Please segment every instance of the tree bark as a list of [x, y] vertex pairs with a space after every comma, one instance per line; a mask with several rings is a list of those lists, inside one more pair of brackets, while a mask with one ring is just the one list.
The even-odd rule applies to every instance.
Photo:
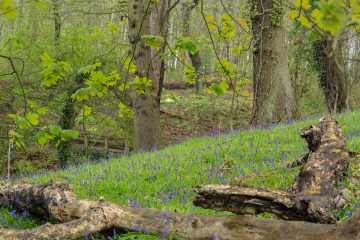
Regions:
[[[287, 192], [259, 187], [242, 185], [205, 185], [199, 186], [195, 189], [196, 195], [192, 200], [195, 205], [210, 209], [233, 212], [237, 214], [257, 214], [264, 211], [273, 213], [279, 217], [288, 220], [295, 220], [325, 223], [337, 223], [331, 213], [342, 204], [341, 198], [334, 188], [340, 178], [342, 173], [349, 162], [349, 155], [346, 149], [345, 138], [343, 131], [337, 125], [337, 121], [331, 117], [323, 117], [319, 123], [314, 124], [307, 128], [302, 129], [301, 137], [305, 139], [308, 143], [308, 148], [313, 152], [307, 162], [301, 166], [301, 171], [295, 179]], [[300, 160], [293, 163], [297, 163], [301, 164]]]
[[265, 124], [274, 123], [286, 118], [296, 117], [297, 106], [290, 79], [290, 75], [287, 60], [284, 29], [282, 17], [283, 13], [281, 9], [271, 10], [275, 7], [279, 7], [279, 2], [282, 3], [282, 1], [269, 0], [252, 0], [252, 11], [254, 14], [252, 26], [254, 39], [253, 66], [253, 89], [254, 93], [253, 106], [253, 114], [250, 123], [254, 125], [260, 123]]
[[[77, 73], [70, 82], [67, 82], [67, 87], [65, 93], [66, 93], [65, 98], [62, 100], [67, 103], [62, 106], [60, 118], [58, 122], [59, 126], [64, 130], [72, 130], [75, 125], [75, 118], [77, 113], [74, 106], [73, 101], [72, 95], [78, 90], [84, 86], [85, 80], [89, 77], [89, 73], [83, 74], [85, 73]], [[62, 164], [60, 165], [64, 165], [71, 159], [72, 153], [72, 141], [71, 140], [67, 141], [61, 141], [56, 149], [58, 158]]]
[[[331, 113], [340, 112], [346, 108], [346, 99], [347, 94], [345, 81], [342, 73], [335, 61], [334, 57], [329, 57], [331, 52], [330, 45], [326, 40], [322, 39], [314, 42], [314, 46], [313, 49], [314, 53], [313, 57], [316, 64], [316, 69], [318, 73], [319, 79], [319, 85], [323, 92], [324, 92], [328, 110]], [[340, 55], [341, 52], [341, 44], [339, 44], [337, 50]], [[341, 58], [338, 57], [339, 64], [343, 65]]]
[[[355, 55], [354, 57], [355, 61], [353, 63], [351, 75], [349, 87], [348, 86], [346, 97], [346, 106], [347, 110], [350, 110], [351, 107], [350, 104], [351, 90], [356, 79], [356, 71], [358, 60], [360, 53], [360, 49], [358, 45], [359, 38], [358, 40], [358, 37], [355, 43], [355, 49], [357, 50]], [[356, 106], [352, 106], [353, 109]]]
[[[181, 12], [182, 10], [183, 37], [189, 37], [190, 35], [190, 14], [193, 9], [198, 5], [199, 1], [200, 0], [192, 0], [192, 2], [187, 2], [182, 4]], [[199, 79], [199, 74], [201, 71], [201, 60], [199, 51], [192, 55], [189, 51], [188, 54], [191, 60], [192, 65], [197, 73], [197, 80], [195, 84], [195, 88], [197, 93], [200, 93], [202, 90], [202, 82], [200, 77]]]
[[[151, 24], [150, 28], [151, 35], [155, 36], [159, 36], [167, 39], [167, 25], [168, 16], [167, 11], [169, 6], [169, 0], [162, 0], [158, 3], [153, 1], [153, 8], [151, 14]], [[165, 66], [165, 60], [160, 61], [159, 56], [165, 52], [165, 41], [158, 50], [154, 48], [151, 49], [151, 56], [153, 60], [154, 68], [154, 80], [153, 82], [155, 86], [155, 91], [157, 95], [157, 103], [160, 108], [160, 102], [163, 85], [164, 80]]]
[[55, 35], [55, 46], [59, 45], [60, 36], [61, 26], [61, 21], [59, 11], [59, 0], [53, 0], [54, 10], [54, 17]]
[[[134, 55], [133, 62], [137, 68], [136, 75], [140, 78], [147, 77], [148, 80], [153, 80], [155, 79], [153, 66], [151, 56], [151, 50], [149, 46], [146, 46], [146, 39], [141, 37], [146, 35], [150, 35], [150, 26], [149, 1], [143, 0], [128, 0], [129, 22], [129, 34], [128, 34], [130, 45], [130, 56]], [[132, 94], [132, 103], [134, 114], [134, 127], [135, 143], [134, 150], [146, 149], [149, 150], [162, 144], [162, 132], [160, 122], [160, 114], [156, 98], [155, 84], [148, 88], [148, 94], [140, 94], [135, 91]]]
[[[2, 183], [0, 189], [0, 205], [26, 209], [31, 213], [42, 216], [46, 215], [63, 224], [52, 225], [48, 223], [35, 229], [29, 230], [22, 230], [0, 229], [0, 239], [13, 240], [30, 239], [34, 240], [55, 239], [68, 240], [81, 238], [86, 234], [106, 233], [111, 232], [115, 229], [117, 233], [128, 231], [135, 231], [134, 228], [140, 227], [147, 230], [149, 234], [168, 237], [171, 232], [173, 236], [185, 239], [204, 240], [219, 238], [223, 240], [272, 239], [280, 240], [284, 239], [360, 239], [360, 211], [356, 212], [353, 217], [343, 223], [334, 225], [322, 225], [304, 222], [289, 222], [242, 216], [233, 216], [200, 215], [171, 212], [148, 208], [136, 208], [120, 206], [108, 201], [101, 197], [99, 201], [94, 200], [78, 199], [72, 187], [66, 182], [61, 183], [53, 179], [48, 184], [35, 184], [24, 179], [19, 183], [13, 186], [9, 183]], [[164, 228], [168, 231], [166, 235]]]

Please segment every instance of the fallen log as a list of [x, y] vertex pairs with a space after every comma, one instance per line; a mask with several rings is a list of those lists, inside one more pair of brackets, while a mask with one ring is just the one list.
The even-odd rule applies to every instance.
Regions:
[[295, 179], [287, 192], [271, 189], [252, 186], [212, 185], [202, 185], [195, 188], [196, 195], [192, 200], [194, 205], [209, 209], [229, 211], [239, 214], [257, 214], [264, 211], [273, 213], [279, 217], [288, 220], [296, 220], [332, 224], [336, 223], [336, 219], [332, 216], [332, 212], [342, 204], [340, 196], [334, 189], [336, 184], [349, 161], [349, 155], [346, 149], [345, 137], [343, 132], [337, 125], [337, 121], [331, 117], [323, 117], [319, 122], [314, 124], [309, 127], [302, 129], [301, 136], [308, 142], [308, 147], [312, 153], [307, 162], [301, 166], [301, 170], [299, 174]]
[[117, 205], [102, 198], [95, 200], [77, 199], [74, 191], [68, 182], [61, 183], [54, 179], [46, 184], [37, 184], [24, 180], [13, 186], [9, 183], [3, 183], [0, 188], [0, 205], [27, 209], [31, 214], [46, 215], [61, 223], [56, 225], [46, 224], [38, 228], [30, 230], [22, 230], [0, 229], [0, 239], [12, 240], [33, 239], [31, 240], [58, 239], [65, 240], [77, 239], [87, 234], [116, 230], [117, 232], [126, 231], [146, 230], [150, 234], [166, 237], [172, 236], [184, 239], [205, 240], [218, 238], [222, 240], [235, 240], [272, 239], [280, 240], [291, 239], [340, 239], [360, 239], [360, 212], [356, 212], [353, 217], [343, 223], [334, 225], [322, 225], [311, 223], [294, 221], [290, 222], [236, 215], [226, 216], [188, 214], [158, 210], [149, 208], [135, 208]]

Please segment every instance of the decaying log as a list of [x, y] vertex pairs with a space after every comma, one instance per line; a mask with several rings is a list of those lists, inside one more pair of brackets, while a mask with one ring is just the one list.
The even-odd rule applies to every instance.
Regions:
[[299, 174], [295, 179], [287, 192], [271, 189], [251, 186], [225, 185], [203, 185], [199, 186], [195, 189], [196, 195], [192, 200], [195, 205], [210, 209], [227, 211], [231, 211], [237, 214], [257, 214], [264, 211], [273, 213], [282, 219], [326, 223], [332, 224], [337, 222], [331, 214], [338, 205], [340, 198], [339, 194], [333, 189], [339, 179], [345, 167], [349, 162], [349, 155], [346, 149], [345, 137], [343, 132], [337, 125], [337, 121], [333, 118], [328, 116], [320, 119], [319, 123], [314, 124], [307, 128], [302, 129], [301, 135], [308, 143], [308, 147], [312, 153], [307, 162], [301, 166], [301, 170]]
[[[167, 237], [172, 233], [173, 238], [177, 236], [183, 239], [206, 240], [218, 238], [222, 240], [235, 240], [272, 239], [280, 240], [297, 239], [334, 239], [360, 239], [360, 212], [356, 212], [353, 217], [343, 223], [334, 225], [322, 225], [311, 223], [294, 221], [290, 222], [243, 216], [238, 215], [226, 216], [188, 214], [164, 211], [148, 208], [134, 208], [117, 205], [102, 198], [98, 201], [94, 200], [78, 199], [72, 187], [66, 182], [61, 183], [56, 180], [52, 180], [46, 184], [36, 184], [23, 179], [19, 184], [12, 186], [9, 182], [0, 186], [0, 205], [5, 206], [11, 205], [18, 208], [24, 208], [34, 214], [49, 216], [62, 224], [52, 225], [48, 224], [32, 230], [20, 230], [0, 229], [0, 239], [12, 240], [33, 239], [31, 240], [59, 239], [63, 240], [70, 239], [77, 239], [87, 234], [93, 234], [103, 231], [114, 229], [118, 232], [126, 230], [131, 231], [138, 227], [145, 228], [151, 234]], [[164, 228], [168, 231], [167, 235]]]

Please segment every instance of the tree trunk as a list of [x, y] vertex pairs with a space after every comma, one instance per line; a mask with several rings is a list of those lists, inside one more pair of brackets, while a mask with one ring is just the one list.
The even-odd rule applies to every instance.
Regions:
[[[196, 240], [206, 240], [218, 238], [222, 240], [235, 240], [272, 239], [276, 240], [301, 239], [330, 239], [334, 240], [347, 239], [360, 239], [360, 211], [356, 212], [351, 218], [343, 223], [334, 225], [322, 225], [304, 222], [290, 222], [243, 216], [225, 216], [188, 214], [164, 211], [151, 208], [135, 208], [117, 205], [102, 198], [98, 201], [94, 200], [78, 199], [72, 187], [66, 182], [61, 183], [53, 179], [48, 184], [35, 184], [24, 179], [19, 183], [13, 186], [9, 183], [2, 183], [0, 187], [0, 205], [13, 207], [21, 209], [27, 209], [30, 213], [42, 216], [49, 216], [61, 224], [52, 225], [48, 223], [33, 230], [22, 230], [0, 229], [0, 239], [13, 240], [31, 239], [36, 240], [51, 239], [68, 240], [82, 238], [85, 234], [110, 233], [115, 229], [117, 233], [129, 231], [135, 231], [140, 228], [151, 234], [166, 237], [171, 233], [173, 237]], [[168, 231], [167, 235], [164, 228]]]
[[61, 21], [59, 11], [59, 0], [53, 0], [54, 10], [54, 16], [55, 34], [55, 44], [56, 46], [59, 45], [60, 36], [61, 26]]
[[253, 79], [254, 77], [253, 85], [254, 91], [253, 114], [250, 123], [255, 124], [261, 123], [266, 124], [278, 122], [284, 118], [290, 118], [296, 116], [296, 112], [297, 106], [291, 84], [286, 52], [285, 37], [282, 17], [283, 13], [280, 9], [268, 11], [279, 5], [279, 1], [271, 0], [253, 0], [252, 9], [254, 13], [252, 29], [253, 29], [254, 41], [255, 50], [253, 54]]
[[[192, 0], [192, 2], [187, 2], [182, 4], [182, 7], [181, 12], [182, 10], [183, 37], [190, 37], [190, 14], [193, 9], [198, 5], [199, 1], [200, 0]], [[197, 73], [197, 80], [195, 84], [196, 93], [200, 93], [202, 90], [202, 81], [200, 77], [199, 79], [199, 74], [201, 71], [201, 60], [199, 51], [192, 55], [189, 51], [188, 54], [191, 60], [192, 65]]]
[[[169, 3], [169, 0], [161, 0], [158, 4], [155, 0], [153, 3], [153, 8], [151, 14], [151, 24], [150, 29], [151, 35], [155, 36], [159, 36], [167, 39], [167, 25], [168, 16], [167, 12]], [[165, 52], [165, 41], [158, 50], [154, 48], [151, 49], [151, 56], [153, 60], [154, 68], [154, 79], [153, 83], [155, 87], [155, 92], [157, 95], [157, 103], [160, 108], [160, 102], [163, 85], [164, 80], [165, 66], [165, 60], [160, 61], [159, 56]]]
[[[71, 96], [78, 90], [83, 87], [85, 80], [89, 77], [90, 73], [82, 74], [84, 73], [79, 73], [75, 75], [70, 83], [67, 83], [66, 94], [64, 102], [68, 102], [61, 108], [61, 116], [58, 123], [60, 127], [64, 130], [72, 130], [75, 125], [75, 119], [76, 115], [75, 106], [73, 103], [73, 99]], [[61, 163], [61, 165], [65, 165], [71, 158], [72, 144], [71, 140], [67, 141], [61, 141], [59, 145], [58, 145], [56, 149], [57, 153], [57, 156]]]
[[[147, 77], [148, 80], [153, 80], [155, 79], [151, 56], [151, 50], [149, 46], [146, 46], [146, 39], [141, 37], [146, 35], [150, 35], [150, 24], [149, 1], [143, 0], [128, 0], [129, 22], [129, 34], [128, 34], [130, 45], [130, 56], [133, 56], [133, 62], [137, 68], [136, 75], [140, 78]], [[132, 103], [134, 114], [134, 127], [135, 143], [134, 150], [136, 151], [142, 149], [149, 150], [162, 144], [162, 134], [160, 122], [160, 113], [158, 110], [158, 106], [155, 95], [155, 84], [152, 84], [152, 86], [147, 88], [149, 94], [140, 94], [135, 91], [132, 94]]]
[[349, 86], [347, 89], [346, 100], [346, 106], [347, 110], [350, 110], [351, 107], [354, 108], [356, 107], [350, 105], [351, 90], [356, 79], [356, 72], [357, 64], [360, 53], [360, 49], [358, 45], [359, 38], [358, 40], [358, 37], [355, 41], [355, 51], [354, 60], [356, 61], [353, 61], [352, 66], [351, 76]]
[[[326, 40], [322, 39], [314, 42], [313, 45], [313, 50], [314, 52], [313, 57], [316, 65], [315, 66], [317, 73], [318, 71], [319, 83], [320, 87], [324, 93], [327, 104], [328, 109], [329, 113], [340, 112], [346, 108], [346, 94], [347, 96], [346, 85], [342, 73], [335, 61], [334, 57], [330, 58], [329, 56], [331, 52], [330, 45]], [[341, 43], [338, 46], [338, 52], [341, 53]], [[341, 62], [339, 57], [336, 59]]]
[[[343, 131], [337, 125], [336, 120], [331, 117], [324, 117], [317, 123], [307, 128], [302, 129], [301, 137], [305, 139], [308, 143], [308, 147], [313, 153], [305, 164], [301, 166], [301, 171], [295, 179], [287, 192], [259, 187], [242, 185], [207, 185], [199, 186], [195, 189], [196, 195], [192, 200], [195, 205], [210, 209], [233, 212], [237, 214], [257, 214], [264, 211], [273, 213], [279, 217], [288, 220], [295, 220], [326, 223], [337, 223], [331, 213], [343, 203], [339, 195], [334, 189], [335, 186], [340, 179], [341, 175], [349, 161], [349, 155], [346, 149], [345, 138]], [[297, 161], [299, 166], [300, 161]]]

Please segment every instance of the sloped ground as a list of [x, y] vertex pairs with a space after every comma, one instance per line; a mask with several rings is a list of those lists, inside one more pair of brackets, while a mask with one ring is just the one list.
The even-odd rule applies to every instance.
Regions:
[[[215, 130], [206, 136], [192, 138], [159, 151], [123, 156], [115, 155], [101, 161], [91, 161], [73, 166], [65, 166], [65, 169], [56, 172], [52, 171], [35, 174], [27, 177], [30, 181], [38, 183], [46, 183], [52, 178], [62, 181], [70, 181], [79, 198], [97, 199], [101, 196], [117, 204], [135, 207], [151, 207], [159, 209], [186, 213], [187, 212], [209, 215], [216, 214], [232, 214], [227, 212], [218, 212], [195, 207], [190, 203], [190, 198], [194, 196], [193, 189], [197, 185], [209, 183], [227, 183], [242, 176], [259, 173], [274, 168], [278, 170], [272, 174], [251, 180], [245, 183], [258, 186], [286, 190], [300, 170], [299, 168], [284, 168], [285, 164], [306, 152], [306, 142], [299, 137], [300, 129], [318, 121], [319, 116], [314, 118], [257, 128], [248, 128], [219, 135]], [[360, 159], [356, 158], [359, 154], [360, 144], [360, 113], [356, 111], [335, 116], [346, 135], [347, 147], [351, 155], [351, 164], [343, 173], [342, 180], [338, 185], [338, 190], [347, 196], [345, 206], [333, 214], [338, 221], [343, 221], [351, 216], [359, 207], [359, 186], [358, 177], [360, 173], [359, 164]], [[16, 226], [17, 224], [21, 227], [28, 223], [19, 223], [19, 214], [12, 218], [9, 209], [5, 209], [0, 213], [5, 219], [5, 227]], [[274, 218], [271, 214], [259, 214], [259, 217]], [[139, 239], [144, 235], [139, 233]], [[29, 223], [28, 227], [35, 227]], [[21, 175], [19, 179], [27, 176]]]

